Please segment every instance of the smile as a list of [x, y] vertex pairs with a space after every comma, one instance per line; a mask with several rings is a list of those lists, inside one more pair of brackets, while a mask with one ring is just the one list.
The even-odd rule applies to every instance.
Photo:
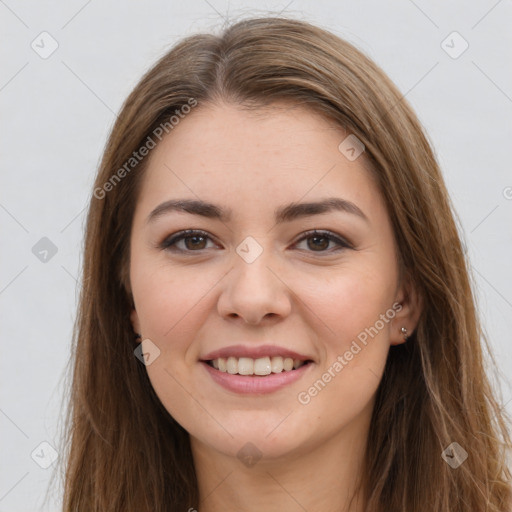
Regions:
[[308, 363], [308, 361], [279, 356], [267, 356], [254, 359], [249, 357], [231, 357], [225, 358], [221, 357], [208, 361], [208, 364], [221, 372], [233, 375], [237, 374], [247, 376], [266, 376], [272, 374], [278, 374], [282, 372], [289, 372], [295, 370]]
[[199, 361], [213, 382], [219, 385], [226, 390], [239, 394], [264, 394], [276, 391], [293, 383], [312, 370], [316, 362], [311, 355], [302, 354], [281, 346], [268, 344], [260, 345], [239, 344], [224, 347], [200, 356]]

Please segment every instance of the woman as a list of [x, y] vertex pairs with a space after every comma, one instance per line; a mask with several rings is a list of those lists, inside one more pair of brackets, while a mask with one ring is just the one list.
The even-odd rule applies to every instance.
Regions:
[[124, 104], [110, 137], [95, 184], [87, 222], [82, 293], [77, 323], [64, 508], [68, 511], [302, 510], [343, 511], [500, 511], [511, 510], [510, 475], [505, 458], [510, 441], [505, 420], [484, 372], [480, 330], [466, 263], [443, 178], [419, 122], [398, 90], [378, 67], [347, 42], [302, 21], [266, 18], [241, 21], [218, 35], [195, 35], [180, 42], [145, 75]]

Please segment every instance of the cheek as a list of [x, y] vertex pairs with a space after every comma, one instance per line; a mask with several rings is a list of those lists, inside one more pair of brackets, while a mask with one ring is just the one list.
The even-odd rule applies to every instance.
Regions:
[[141, 324], [141, 329], [145, 337], [154, 338], [160, 340], [172, 335], [186, 321], [200, 310], [199, 304], [207, 289], [214, 285], [215, 280], [208, 276], [208, 273], [201, 272], [201, 279], [197, 278], [197, 273], [175, 267], [162, 259], [143, 255], [134, 255], [132, 262], [130, 277], [138, 316]]
[[195, 389], [191, 382], [194, 368], [197, 364], [198, 347], [194, 342], [201, 326], [206, 322], [209, 306], [207, 292], [213, 288], [218, 279], [209, 272], [197, 272], [174, 268], [168, 265], [155, 265], [154, 261], [145, 261], [140, 260], [133, 261], [132, 278], [132, 288], [135, 300], [143, 338], [148, 338], [158, 347], [159, 355], [146, 369], [152, 386], [159, 399], [172, 417], [190, 432], [194, 432], [198, 427], [207, 425], [212, 432], [216, 432], [219, 427], [200, 404], [207, 403], [207, 397], [201, 396], [201, 390]]
[[[394, 312], [393, 308], [393, 276], [382, 272], [373, 273], [351, 269], [351, 272], [342, 272], [322, 288], [314, 293], [302, 293], [302, 297], [307, 297], [308, 305], [321, 320], [316, 333], [323, 344], [324, 352], [320, 367], [314, 377], [304, 384], [295, 399], [301, 419], [300, 428], [313, 432], [322, 432], [324, 436], [334, 435], [340, 425], [346, 425], [373, 406], [373, 398], [379, 386], [389, 350], [389, 331]], [[306, 291], [308, 282], [304, 281]]]
[[321, 280], [309, 274], [304, 274], [296, 282], [295, 292], [320, 321], [318, 325], [323, 325], [323, 331], [332, 342], [328, 347], [332, 350], [346, 350], [346, 346], [361, 333], [372, 327], [378, 322], [379, 335], [387, 334], [390, 323], [385, 321], [383, 326], [380, 319], [391, 307], [393, 303], [396, 278], [394, 270], [369, 263], [355, 266], [329, 271], [329, 278]]

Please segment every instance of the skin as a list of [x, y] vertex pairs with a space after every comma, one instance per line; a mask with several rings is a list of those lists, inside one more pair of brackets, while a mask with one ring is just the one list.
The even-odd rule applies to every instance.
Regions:
[[[364, 154], [350, 162], [337, 148], [349, 133], [308, 109], [283, 104], [251, 112], [233, 104], [210, 104], [197, 107], [152, 151], [136, 207], [131, 238], [130, 280], [135, 306], [131, 316], [134, 330], [159, 347], [160, 355], [146, 368], [154, 389], [169, 413], [189, 432], [200, 491], [200, 512], [265, 510], [272, 511], [362, 511], [362, 503], [357, 495], [349, 506], [361, 468], [375, 396], [390, 345], [403, 343], [402, 326], [413, 332], [420, 313], [415, 291], [399, 278], [396, 247], [390, 220], [382, 197], [368, 169]], [[210, 351], [239, 343], [250, 345], [278, 345], [309, 356], [313, 361], [305, 375], [285, 388], [268, 394], [247, 396], [228, 391], [214, 382], [199, 359]], [[338, 372], [307, 404], [299, 403], [298, 394], [309, 389], [365, 329], [373, 325], [395, 303], [401, 304], [399, 312]], [[356, 204], [368, 219], [336, 210], [275, 224], [274, 209], [293, 202], [309, 202], [336, 196]], [[227, 222], [182, 212], [167, 212], [148, 222], [148, 216], [160, 203], [177, 198], [200, 199], [233, 210], [232, 218]], [[182, 240], [175, 247], [187, 252], [180, 253], [159, 245], [171, 235], [186, 228], [206, 231], [211, 238]], [[249, 264], [235, 250], [248, 235], [254, 238], [264, 251]], [[323, 239], [303, 238], [302, 234], [311, 229], [328, 230], [352, 243], [349, 249]], [[260, 458], [250, 467], [236, 455], [242, 449]]]

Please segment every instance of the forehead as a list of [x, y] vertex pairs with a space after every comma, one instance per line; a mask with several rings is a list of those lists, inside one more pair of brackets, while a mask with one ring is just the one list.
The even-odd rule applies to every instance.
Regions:
[[363, 156], [351, 161], [338, 148], [349, 134], [340, 126], [310, 109], [295, 105], [279, 104], [261, 109], [247, 109], [233, 104], [209, 104], [199, 106], [181, 120], [152, 152], [142, 185], [140, 201], [154, 203], [185, 197], [232, 205], [234, 211], [239, 207], [256, 214], [267, 206], [305, 199], [310, 200], [338, 195], [354, 202], [371, 203], [379, 200], [379, 193]]

